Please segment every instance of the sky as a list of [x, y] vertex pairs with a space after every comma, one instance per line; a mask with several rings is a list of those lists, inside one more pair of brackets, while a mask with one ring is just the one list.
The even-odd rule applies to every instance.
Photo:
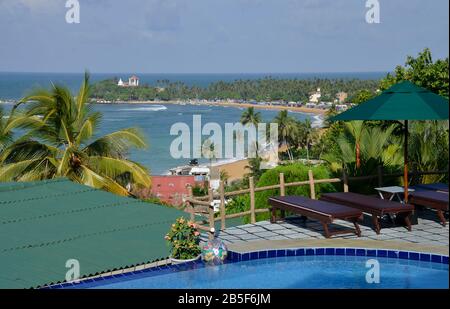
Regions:
[[0, 0], [0, 72], [82, 72], [86, 69], [95, 73], [116, 73], [125, 72], [148, 73], [200, 73], [369, 72], [391, 71], [396, 65], [404, 64], [407, 55], [415, 55], [426, 47], [430, 48], [434, 58], [446, 58], [449, 53], [449, 0], [378, 0], [380, 7], [380, 24], [366, 23], [366, 0], [84, 0], [80, 0], [80, 24], [70, 24], [66, 23], [66, 0]]

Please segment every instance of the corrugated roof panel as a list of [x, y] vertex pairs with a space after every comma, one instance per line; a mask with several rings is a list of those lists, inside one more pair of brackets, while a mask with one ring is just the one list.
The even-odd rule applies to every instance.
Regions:
[[29, 288], [64, 281], [67, 270], [66, 263], [69, 259], [78, 259], [82, 277], [166, 258], [169, 255], [164, 236], [176, 218], [185, 214], [177, 210], [122, 197], [76, 184], [64, 179], [59, 180], [21, 184], [0, 184], [0, 288]]

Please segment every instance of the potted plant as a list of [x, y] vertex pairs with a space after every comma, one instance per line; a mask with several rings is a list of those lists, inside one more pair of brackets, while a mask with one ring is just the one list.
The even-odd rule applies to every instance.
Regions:
[[197, 229], [195, 224], [182, 217], [177, 219], [175, 223], [171, 227], [170, 231], [165, 237], [166, 241], [170, 247], [171, 256], [170, 257], [173, 264], [177, 264], [187, 262], [198, 260], [201, 256], [201, 250], [199, 245], [200, 241], [200, 234]]

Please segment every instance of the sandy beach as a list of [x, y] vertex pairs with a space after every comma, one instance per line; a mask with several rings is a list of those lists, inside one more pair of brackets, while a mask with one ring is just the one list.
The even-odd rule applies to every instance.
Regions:
[[130, 104], [155, 104], [159, 105], [164, 104], [190, 105], [197, 106], [224, 106], [244, 109], [250, 107], [254, 107], [255, 109], [276, 110], [286, 110], [294, 112], [311, 113], [309, 114], [324, 115], [328, 110], [304, 107], [292, 106], [268, 105], [244, 103], [237, 103], [225, 101], [213, 101], [193, 103], [189, 102], [177, 101], [126, 101], [124, 102], [110, 102], [106, 103], [100, 102], [95, 102], [95, 104], [115, 104], [119, 103]]
[[248, 159], [242, 159], [244, 160], [240, 160], [229, 162], [218, 162], [212, 165], [214, 166], [211, 168], [219, 173], [222, 171], [226, 171], [229, 177], [228, 178], [228, 182], [232, 182], [237, 180], [241, 180], [244, 176], [245, 174], [249, 173], [249, 170], [245, 167], [249, 165]]

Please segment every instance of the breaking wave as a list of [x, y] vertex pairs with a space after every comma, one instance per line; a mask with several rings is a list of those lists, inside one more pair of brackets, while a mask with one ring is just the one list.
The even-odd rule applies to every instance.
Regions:
[[167, 107], [162, 105], [155, 105], [153, 106], [144, 106], [130, 108], [120, 109], [120, 111], [158, 111], [167, 110]]

